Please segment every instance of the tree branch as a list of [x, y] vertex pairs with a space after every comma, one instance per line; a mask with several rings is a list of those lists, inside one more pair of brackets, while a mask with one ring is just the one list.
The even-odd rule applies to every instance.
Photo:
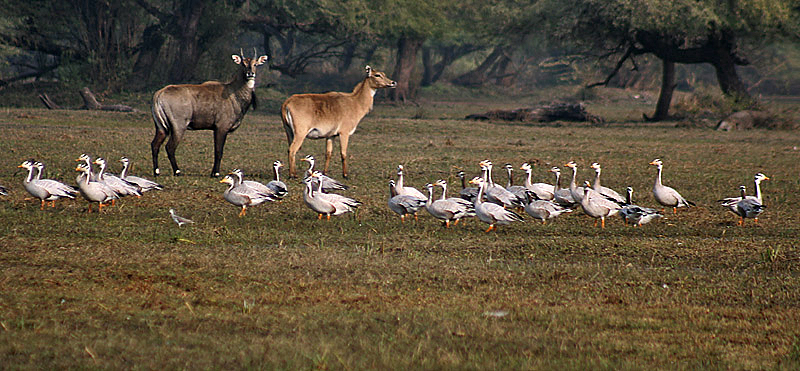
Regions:
[[615, 67], [612, 71], [606, 78], [605, 80], [586, 85], [586, 88], [592, 88], [598, 86], [607, 86], [611, 79], [616, 76], [619, 71], [622, 67], [625, 61], [630, 58], [636, 50], [635, 46], [630, 45], [624, 55], [619, 59]]

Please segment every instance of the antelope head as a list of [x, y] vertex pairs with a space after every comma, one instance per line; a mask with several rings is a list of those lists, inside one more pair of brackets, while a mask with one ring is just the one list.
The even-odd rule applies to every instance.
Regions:
[[241, 55], [237, 55], [233, 54], [232, 58], [235, 63], [241, 66], [241, 70], [245, 78], [246, 84], [248, 88], [253, 89], [255, 85], [256, 67], [265, 63], [269, 58], [265, 55], [258, 57], [254, 53], [254, 58], [248, 58]]
[[373, 70], [370, 66], [366, 66], [367, 80], [368, 86], [374, 91], [381, 88], [394, 88], [397, 86], [396, 82], [388, 78], [385, 73]]

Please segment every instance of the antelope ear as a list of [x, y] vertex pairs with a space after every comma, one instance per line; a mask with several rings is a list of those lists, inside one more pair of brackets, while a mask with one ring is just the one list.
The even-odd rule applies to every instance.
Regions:
[[264, 64], [268, 60], [268, 56], [266, 55], [262, 55], [264, 56], [259, 57], [256, 62], [256, 66]]
[[235, 55], [235, 54], [231, 56], [233, 60], [236, 64], [241, 64], [242, 60], [242, 59], [239, 55]]
[[372, 69], [368, 64], [366, 67], [366, 72], [369, 77], [372, 73]]

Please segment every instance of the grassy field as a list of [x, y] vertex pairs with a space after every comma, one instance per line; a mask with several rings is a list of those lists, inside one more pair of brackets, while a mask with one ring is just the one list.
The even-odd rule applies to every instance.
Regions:
[[[153, 125], [147, 113], [112, 113], [14, 108], [0, 110], [0, 183], [11, 191], [0, 200], [0, 362], [7, 369], [45, 368], [230, 369], [236, 368], [423, 369], [588, 369], [755, 369], [800, 367], [800, 242], [799, 188], [800, 133], [791, 131], [714, 132], [706, 128], [632, 122], [653, 107], [632, 101], [589, 106], [590, 111], [611, 118], [603, 127], [569, 123], [547, 126], [462, 121], [464, 115], [498, 107], [522, 107], [529, 103], [428, 102], [419, 107], [376, 106], [351, 140], [351, 189], [344, 194], [364, 202], [357, 214], [320, 221], [301, 201], [301, 182], [288, 179], [291, 194], [284, 202], [254, 207], [243, 217], [221, 197], [226, 186], [208, 176], [213, 156], [211, 132], [189, 132], [177, 153], [185, 177], [160, 176], [166, 189], [123, 201], [99, 214], [87, 214], [85, 200], [59, 201], [54, 209], [39, 210], [38, 200], [28, 200], [17, 165], [30, 157], [47, 163], [47, 177], [75, 183], [75, 159], [82, 153], [108, 158], [118, 172], [120, 155], [131, 157], [134, 174], [151, 177], [149, 147]], [[477, 176], [479, 160], [490, 159], [496, 164], [531, 162], [536, 180], [550, 182], [549, 167], [577, 160], [580, 180], [593, 178], [587, 166], [594, 161], [603, 164], [603, 184], [621, 191], [632, 185], [638, 204], [655, 206], [650, 191], [656, 170], [647, 164], [656, 157], [665, 161], [664, 180], [699, 206], [639, 228], [626, 227], [615, 217], [604, 230], [592, 227], [593, 220], [578, 211], [544, 226], [529, 220], [487, 234], [477, 219], [448, 230], [428, 215], [404, 224], [386, 207], [387, 185], [398, 164], [406, 165], [406, 183], [418, 188], [441, 177], [456, 185], [458, 169]], [[285, 158], [285, 137], [277, 115], [254, 112], [228, 141], [222, 170], [240, 168], [257, 180], [271, 180], [270, 163]], [[717, 206], [714, 200], [735, 194], [742, 183], [752, 192], [752, 176], [760, 170], [772, 178], [762, 184], [768, 208], [757, 225], [736, 226], [736, 217]], [[307, 140], [300, 153], [323, 157], [324, 142]], [[167, 217], [169, 207], [197, 223], [179, 228]], [[338, 177], [341, 166], [336, 155], [330, 175]], [[164, 154], [161, 171], [169, 168]]]

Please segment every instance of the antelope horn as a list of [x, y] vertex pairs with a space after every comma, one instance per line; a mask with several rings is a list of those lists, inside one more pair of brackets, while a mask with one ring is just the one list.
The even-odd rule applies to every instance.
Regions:
[[243, 53], [243, 51], [241, 47], [240, 50], [240, 55], [243, 59], [244, 58]]
[[253, 47], [254, 51], [254, 58], [252, 59], [257, 60], [258, 58], [256, 47]]

